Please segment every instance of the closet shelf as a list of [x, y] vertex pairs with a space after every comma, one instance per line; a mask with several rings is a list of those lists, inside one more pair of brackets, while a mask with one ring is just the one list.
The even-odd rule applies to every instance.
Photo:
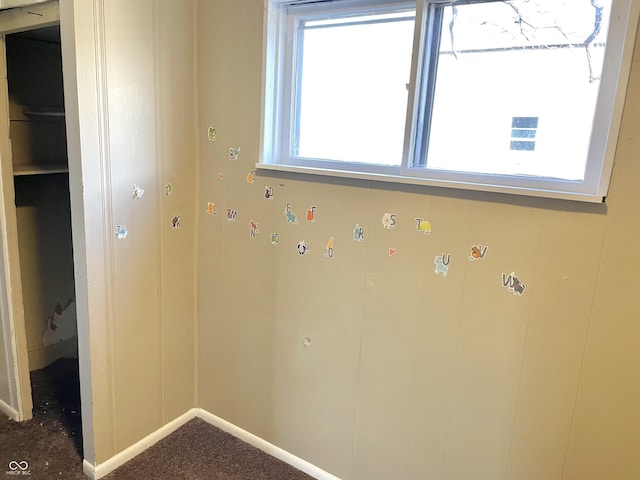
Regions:
[[65, 112], [61, 110], [51, 109], [37, 109], [33, 109], [23, 110], [24, 115], [28, 117], [65, 117]]
[[68, 173], [68, 166], [65, 164], [41, 164], [39, 165], [13, 165], [13, 172], [14, 176], [39, 175], [43, 174]]

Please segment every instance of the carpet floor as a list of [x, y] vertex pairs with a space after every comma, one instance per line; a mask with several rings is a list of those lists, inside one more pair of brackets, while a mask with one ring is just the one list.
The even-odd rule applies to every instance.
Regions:
[[[0, 415], [0, 478], [24, 478], [22, 468], [28, 465], [26, 471], [32, 480], [86, 480], [82, 468], [82, 447], [79, 386], [77, 361], [62, 359], [41, 370], [31, 372], [32, 387], [34, 402], [33, 419], [25, 422], [15, 422]], [[107, 480], [172, 480], [176, 479], [197, 480], [312, 480], [309, 476], [222, 431], [200, 419], [195, 418], [127, 463], [103, 478]]]
[[139, 479], [152, 480], [184, 479], [189, 480], [311, 480], [311, 477], [224, 432], [200, 419], [195, 418], [129, 462], [103, 478], [105, 480], [135, 480]]
[[42, 369], [31, 372], [31, 379], [33, 403], [33, 419], [23, 422], [15, 422], [0, 414], [0, 478], [26, 478], [22, 475], [18, 476], [9, 472], [22, 472], [21, 466], [27, 465], [33, 480], [62, 478], [72, 480], [86, 479], [82, 470], [82, 439], [78, 367], [77, 360], [69, 359], [61, 359]]

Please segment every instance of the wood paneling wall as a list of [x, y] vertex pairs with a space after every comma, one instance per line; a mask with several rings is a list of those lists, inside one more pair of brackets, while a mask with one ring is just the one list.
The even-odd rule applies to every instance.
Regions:
[[[636, 246], [640, 225], [637, 215], [640, 141], [638, 109], [640, 64], [634, 60], [610, 196], [604, 205], [586, 205], [560, 201], [339, 180], [258, 174], [253, 184], [246, 181], [259, 155], [263, 2], [252, 0], [200, 0], [198, 4], [200, 102], [198, 128], [200, 150], [199, 245], [198, 405], [347, 480], [428, 479], [636, 479], [640, 473], [640, 418], [635, 407], [640, 401], [640, 299], [635, 292], [640, 284], [640, 251]], [[502, 286], [502, 274], [516, 273], [527, 286], [523, 296], [515, 296]], [[434, 274], [434, 259], [444, 253], [452, 255], [447, 277]], [[480, 261], [468, 261], [471, 246], [488, 245], [487, 257]], [[434, 228], [429, 237], [415, 230], [415, 217], [427, 218]], [[380, 222], [385, 211], [397, 214], [396, 229], [386, 231]], [[300, 219], [297, 225], [288, 224], [283, 213], [287, 202]], [[365, 242], [353, 242], [354, 225], [364, 227]], [[334, 259], [324, 257], [329, 237], [334, 237]], [[296, 246], [302, 240], [310, 246], [310, 254], [299, 256]], [[317, 206], [315, 224], [304, 220], [310, 206]], [[207, 127], [216, 124], [216, 141], [206, 138]], [[229, 160], [229, 148], [241, 148], [238, 160]], [[237, 211], [237, 221], [227, 221], [226, 208]], [[250, 237], [250, 220], [258, 224], [257, 238]], [[217, 214], [206, 214], [207, 202], [215, 202]], [[274, 199], [264, 199], [266, 186], [274, 187]], [[270, 233], [279, 233], [279, 245], [272, 245]]]

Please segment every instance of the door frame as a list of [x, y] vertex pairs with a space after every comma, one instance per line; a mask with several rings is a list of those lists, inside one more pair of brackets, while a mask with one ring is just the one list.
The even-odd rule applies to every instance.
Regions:
[[5, 320], [4, 330], [8, 338], [8, 349], [11, 353], [9, 361], [10, 377], [14, 382], [10, 387], [15, 420], [22, 421], [32, 418], [32, 395], [30, 381], [28, 356], [18, 241], [18, 235], [13, 177], [12, 152], [10, 138], [10, 129], [5, 36], [13, 33], [56, 25], [60, 21], [58, 2], [54, 1], [31, 6], [0, 11], [0, 110], [7, 113], [0, 118], [0, 229], [3, 271], [0, 285], [3, 290], [2, 316]]
[[[82, 146], [88, 150], [98, 149], [97, 155], [101, 155], [101, 144], [91, 136], [94, 124], [89, 117], [87, 129], [80, 127], [80, 110], [85, 113], [95, 107], [99, 93], [78, 79], [81, 69], [75, 46], [81, 44], [76, 26], [82, 24], [75, 16], [82, 1], [86, 5], [93, 2], [86, 0], [23, 0], [28, 6], [0, 11], [0, 112], [8, 112], [0, 118], [0, 265], [5, 267], [0, 272], [0, 299], [6, 299], [0, 307], [0, 319], [8, 336], [10, 378], [13, 382], [11, 394], [16, 421], [32, 419], [32, 400], [20, 268], [11, 146], [9, 136], [9, 109], [6, 73], [6, 54], [5, 35], [60, 24], [68, 156], [76, 300], [83, 445], [85, 463], [95, 463], [91, 364], [89, 314], [88, 260], [100, 247], [87, 246], [85, 228], [94, 224], [85, 220], [85, 204], [93, 205], [84, 198], [84, 175], [93, 175], [93, 168], [87, 168], [83, 175]], [[96, 68], [95, 56], [89, 55], [89, 63], [89, 68]], [[96, 261], [100, 261], [103, 255], [97, 255]], [[88, 155], [88, 161], [93, 160], [93, 155]], [[83, 87], [84, 93], [82, 100], [80, 91]], [[83, 138], [81, 130], [86, 130]]]

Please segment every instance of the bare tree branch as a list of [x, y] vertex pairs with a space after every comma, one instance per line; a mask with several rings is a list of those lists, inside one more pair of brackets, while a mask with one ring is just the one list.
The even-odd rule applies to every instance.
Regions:
[[451, 47], [454, 58], [457, 60], [458, 58], [455, 47], [454, 25], [457, 18], [458, 12], [458, 8], [454, 5], [452, 5], [452, 18], [449, 24], [449, 28], [451, 43]]
[[518, 23], [520, 28], [520, 33], [529, 41], [531, 40], [525, 33], [523, 26], [523, 24], [535, 29], [533, 25], [525, 21], [519, 9], [510, 1], [506, 0], [502, 0], [502, 3], [508, 6], [513, 9], [517, 16], [517, 20], [516, 23]]
[[590, 0], [592, 6], [595, 10], [594, 15], [594, 27], [591, 33], [584, 42], [587, 59], [589, 70], [589, 80], [591, 84], [599, 78], [594, 77], [593, 70], [591, 52], [590, 48], [592, 43], [599, 33], [602, 26], [603, 8], [602, 4], [600, 0]]
[[[518, 5], [515, 4], [513, 0], [499, 0], [505, 5], [512, 9], [516, 16], [515, 22], [519, 27], [520, 33], [528, 42], [532, 42], [536, 37], [536, 31], [543, 30], [555, 30], [565, 39], [570, 47], [573, 43], [561, 27], [554, 25], [549, 25], [537, 26], [533, 24], [524, 17]], [[589, 81], [593, 82], [599, 79], [594, 76], [592, 63], [591, 46], [595, 39], [601, 31], [603, 18], [603, 11], [604, 9], [602, 0], [589, 0], [594, 10], [594, 26], [592, 32], [583, 43], [586, 53], [589, 70]], [[452, 16], [449, 25], [449, 31], [453, 56], [458, 60], [458, 55], [455, 46], [455, 26], [458, 14], [458, 9], [456, 5], [451, 5], [451, 10]], [[503, 27], [492, 22], [484, 21], [481, 25], [492, 25], [515, 38], [508, 30]], [[552, 48], [547, 45], [541, 45], [540, 48]], [[520, 3], [529, 3], [530, 0], [525, 0]]]

